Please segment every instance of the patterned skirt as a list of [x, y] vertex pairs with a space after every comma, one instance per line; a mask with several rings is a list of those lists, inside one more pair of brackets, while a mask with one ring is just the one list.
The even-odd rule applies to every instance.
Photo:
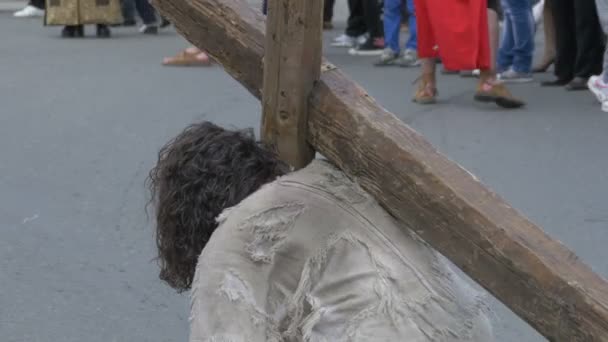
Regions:
[[123, 22], [120, 0], [46, 0], [46, 16], [45, 21], [47, 25], [74, 25], [97, 24], [117, 24]]

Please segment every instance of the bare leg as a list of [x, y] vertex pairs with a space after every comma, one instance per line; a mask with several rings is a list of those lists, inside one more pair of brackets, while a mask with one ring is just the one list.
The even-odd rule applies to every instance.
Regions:
[[481, 70], [481, 78], [490, 81], [495, 81], [496, 77], [496, 62], [498, 46], [499, 38], [499, 28], [498, 15], [494, 10], [488, 9], [488, 24], [490, 44], [490, 70]]
[[432, 75], [433, 86], [435, 82], [436, 64], [436, 59], [434, 58], [423, 58], [425, 59], [421, 59], [422, 67], [422, 73], [424, 78], [424, 75]]
[[419, 61], [421, 61], [422, 75], [419, 81], [419, 85], [413, 100], [417, 103], [422, 104], [431, 104], [436, 102], [437, 89], [436, 86], [436, 58], [424, 58]]

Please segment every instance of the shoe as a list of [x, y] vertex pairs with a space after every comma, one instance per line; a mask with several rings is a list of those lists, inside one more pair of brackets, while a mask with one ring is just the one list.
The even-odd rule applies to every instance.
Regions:
[[401, 55], [390, 48], [385, 48], [379, 59], [373, 64], [376, 66], [388, 66], [397, 65], [399, 59], [400, 59]]
[[532, 73], [543, 73], [547, 71], [550, 66], [554, 63], [555, 59], [556, 58], [551, 58], [543, 61], [536, 65], [532, 68]]
[[332, 30], [334, 27], [331, 21], [324, 21], [323, 24], [323, 29], [326, 30]]
[[506, 83], [525, 83], [532, 82], [533, 78], [531, 73], [526, 73], [518, 72], [512, 69], [510, 69], [498, 75], [498, 79]]
[[603, 104], [606, 102], [608, 105], [608, 84], [605, 84], [601, 76], [591, 76], [589, 79], [587, 84], [589, 89], [596, 97], [599, 102]]
[[418, 60], [417, 53], [415, 50], [410, 49], [406, 49], [403, 53], [401, 57], [398, 61], [398, 65], [402, 67], [413, 67], [418, 66], [422, 63]]
[[565, 86], [566, 90], [571, 91], [587, 90], [588, 89], [587, 82], [588, 84], [588, 79], [586, 78], [580, 77], [576, 77]]
[[416, 92], [412, 101], [418, 104], [424, 105], [436, 103], [436, 99], [438, 94], [437, 88], [433, 85], [435, 81], [435, 76], [430, 74], [428, 75], [424, 74], [417, 80], [418, 84], [418, 88]]
[[608, 101], [604, 101], [603, 103], [602, 101], [602, 105], [601, 107], [602, 111], [608, 113]]
[[345, 34], [342, 34], [334, 39], [330, 45], [334, 47], [344, 47], [348, 48], [353, 47], [360, 44], [363, 44], [367, 38], [365, 34], [360, 36], [356, 37], [349, 36]]
[[84, 25], [79, 25], [75, 26], [75, 37], [79, 38], [83, 38], [85, 34], [84, 27]]
[[110, 28], [106, 25], [98, 24], [97, 27], [97, 31], [96, 33], [97, 37], [102, 38], [109, 38], [111, 37], [111, 33]]
[[151, 35], [155, 35], [158, 34], [158, 26], [154, 25], [150, 25], [144, 24], [139, 28], [139, 32], [143, 34]]
[[546, 87], [551, 87], [564, 86], [568, 84], [571, 80], [569, 79], [564, 79], [554, 78], [556, 79], [541, 82], [541, 86]]
[[487, 81], [480, 81], [477, 88], [474, 98], [477, 101], [486, 103], [493, 102], [500, 107], [505, 108], [511, 109], [520, 108], [526, 104], [522, 101], [515, 98], [508, 90], [503, 83], [491, 83]]
[[45, 12], [45, 11], [34, 6], [28, 5], [24, 8], [14, 13], [13, 16], [19, 18], [36, 17], [40, 17], [44, 16]]
[[384, 38], [369, 38], [362, 44], [356, 47], [349, 50], [349, 54], [355, 56], [375, 56], [382, 55], [384, 50]]
[[170, 26], [171, 24], [172, 23], [165, 18], [163, 16], [161, 20], [160, 28], [163, 29]]
[[82, 25], [67, 25], [62, 29], [61, 36], [65, 38], [80, 38], [84, 37], [84, 26]]

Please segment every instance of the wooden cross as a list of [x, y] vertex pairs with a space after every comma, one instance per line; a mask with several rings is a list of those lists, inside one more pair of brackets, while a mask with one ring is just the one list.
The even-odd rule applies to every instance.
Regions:
[[320, 59], [321, 0], [271, 0], [266, 39], [264, 18], [241, 0], [156, 0], [156, 6], [190, 42], [212, 55], [239, 82], [264, 103], [263, 139], [275, 145], [281, 156], [297, 167], [305, 165], [311, 158], [309, 144], [339, 167], [371, 194], [405, 227], [409, 228], [449, 259], [550, 341], [577, 342], [608, 341], [608, 283], [578, 259], [576, 255], [520, 214], [467, 171], [441, 154], [423, 137], [376, 103], [363, 89], [334, 67]]
[[307, 141], [308, 121], [308, 98], [316, 81], [320, 77], [322, 54], [322, 26], [323, 0], [284, 0], [268, 2], [268, 11], [264, 65], [262, 137], [265, 143], [274, 147], [282, 158], [296, 168], [304, 167], [313, 160], [315, 153]]

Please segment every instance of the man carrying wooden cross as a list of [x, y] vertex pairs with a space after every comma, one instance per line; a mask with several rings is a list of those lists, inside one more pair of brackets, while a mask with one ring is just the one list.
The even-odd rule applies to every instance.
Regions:
[[206, 122], [192, 125], [162, 149], [156, 166], [150, 174], [150, 185], [156, 210], [158, 248], [162, 279], [179, 291], [191, 290], [191, 341], [228, 341], [232, 342], [261, 341], [468, 341], [493, 342], [493, 338], [484, 298], [453, 271], [444, 258], [415, 236], [408, 233], [367, 193], [328, 162], [316, 160], [300, 171], [293, 172], [271, 152], [246, 132], [230, 131]]

